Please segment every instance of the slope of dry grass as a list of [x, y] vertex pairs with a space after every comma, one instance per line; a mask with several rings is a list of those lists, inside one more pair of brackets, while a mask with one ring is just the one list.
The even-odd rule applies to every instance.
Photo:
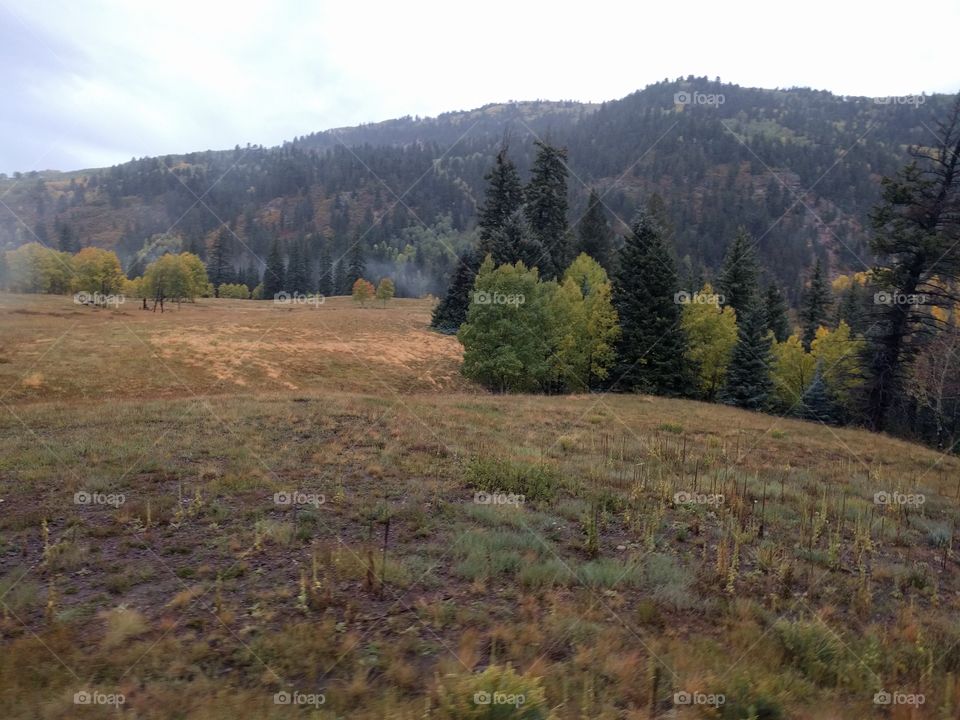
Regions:
[[[114, 717], [111, 705], [76, 705], [73, 694], [86, 690], [124, 698], [123, 713], [137, 718], [436, 717], [746, 718], [955, 717], [960, 634], [955, 625], [960, 589], [953, 546], [960, 462], [899, 440], [691, 402], [639, 396], [503, 397], [477, 391], [459, 377], [457, 340], [428, 332], [429, 305], [401, 300], [384, 309], [356, 309], [344, 298], [318, 308], [208, 300], [159, 316], [127, 306], [113, 313], [74, 306], [67, 299], [0, 295], [0, 691], [8, 718]], [[476, 704], [474, 692], [499, 689], [515, 705]], [[682, 704], [685, 692], [725, 698], [721, 706]], [[304, 705], [275, 704], [277, 692], [297, 693]], [[882, 689], [898, 704], [874, 704]], [[876, 503], [880, 491], [897, 502]], [[282, 503], [295, 490], [301, 503]]]

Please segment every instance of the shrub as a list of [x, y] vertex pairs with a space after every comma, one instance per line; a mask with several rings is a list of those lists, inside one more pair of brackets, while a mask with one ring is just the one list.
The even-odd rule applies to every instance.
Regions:
[[510, 667], [492, 665], [481, 673], [456, 677], [440, 685], [438, 689], [439, 718], [450, 720], [491, 720], [505, 718], [516, 720], [546, 720], [549, 716], [545, 694], [539, 678], [519, 675]]
[[250, 296], [250, 292], [247, 286], [241, 283], [224, 283], [218, 286], [218, 294], [220, 298], [237, 299], [248, 299]]
[[546, 466], [495, 458], [475, 458], [469, 465], [466, 472], [468, 486], [480, 490], [492, 493], [521, 494], [528, 500], [549, 500], [553, 498], [560, 483], [560, 477], [557, 471]]

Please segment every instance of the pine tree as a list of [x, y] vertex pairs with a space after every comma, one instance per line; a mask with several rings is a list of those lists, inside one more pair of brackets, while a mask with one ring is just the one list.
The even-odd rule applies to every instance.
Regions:
[[346, 285], [351, 293], [356, 281], [363, 277], [366, 267], [362, 243], [359, 237], [356, 237], [350, 251], [350, 255], [346, 275]]
[[523, 205], [523, 192], [519, 176], [514, 165], [507, 155], [507, 147], [503, 146], [497, 155], [494, 166], [486, 176], [487, 186], [484, 204], [479, 212], [478, 225], [480, 242], [479, 246], [481, 258], [489, 254], [496, 265], [507, 263], [512, 264], [519, 260], [518, 249], [510, 244], [510, 237], [503, 232], [508, 220]]
[[854, 279], [843, 292], [837, 307], [835, 321], [837, 325], [842, 321], [847, 323], [855, 334], [863, 334], [867, 329], [865, 304], [867, 295], [859, 282]]
[[345, 295], [350, 294], [351, 289], [347, 281], [347, 262], [345, 258], [340, 258], [335, 264], [333, 276], [334, 295]]
[[267, 262], [263, 280], [263, 295], [264, 299], [274, 300], [275, 296], [286, 289], [286, 269], [278, 238], [274, 238], [267, 258]]
[[475, 278], [481, 263], [479, 252], [475, 251], [466, 251], [460, 257], [447, 293], [434, 309], [432, 317], [432, 327], [442, 332], [449, 333], [455, 333], [466, 320], [470, 304], [470, 294], [473, 289]]
[[723, 399], [726, 403], [754, 410], [767, 408], [772, 389], [771, 366], [773, 361], [768, 332], [766, 328], [765, 314], [758, 296], [748, 300], [742, 313], [738, 313], [738, 336], [727, 372], [727, 382], [723, 394]]
[[786, 300], [778, 287], [772, 283], [766, 287], [765, 296], [765, 319], [766, 329], [773, 333], [777, 342], [783, 342], [790, 336], [790, 328]]
[[233, 269], [231, 264], [232, 252], [232, 239], [227, 229], [223, 227], [212, 242], [207, 268], [208, 278], [214, 289], [214, 296], [219, 298], [219, 288], [221, 284], [232, 282]]
[[726, 254], [717, 284], [719, 293], [723, 295], [723, 304], [734, 308], [739, 319], [746, 307], [758, 292], [758, 270], [751, 239], [745, 228], [741, 227], [738, 231], [732, 244]]
[[685, 391], [692, 380], [685, 358], [686, 340], [680, 324], [680, 306], [676, 301], [678, 282], [673, 260], [660, 234], [660, 228], [641, 210], [634, 219], [632, 231], [620, 253], [619, 271], [614, 288], [614, 303], [620, 319], [622, 331], [618, 349], [620, 365], [614, 374], [616, 388], [644, 392], [677, 395]]
[[608, 222], [600, 197], [595, 189], [591, 189], [587, 209], [578, 226], [578, 251], [586, 254], [595, 260], [608, 272], [612, 271], [613, 255], [613, 232]]
[[566, 151], [537, 140], [535, 144], [538, 150], [532, 169], [531, 179], [524, 191], [526, 215], [534, 236], [544, 248], [544, 257], [537, 264], [541, 270], [540, 276], [547, 280], [559, 277], [570, 262], [570, 242], [567, 215], [568, 211]]
[[334, 277], [333, 266], [329, 247], [329, 243], [325, 242], [320, 254], [318, 268], [318, 289], [321, 294], [325, 296], [334, 296]]
[[802, 341], [805, 347], [809, 349], [819, 327], [827, 322], [831, 302], [830, 291], [820, 260], [818, 258], [814, 265], [809, 285], [804, 292], [799, 313], [802, 331]]

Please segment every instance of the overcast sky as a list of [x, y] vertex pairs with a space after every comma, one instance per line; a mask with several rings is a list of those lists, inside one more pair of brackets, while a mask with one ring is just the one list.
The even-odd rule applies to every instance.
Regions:
[[806, 0], [802, 2], [605, 2], [575, 3], [484, 0], [476, 3], [342, 0], [331, 2], [161, 0], [32, 1], [0, 0], [0, 65], [4, 77], [0, 116], [0, 172], [52, 168], [65, 170], [114, 164], [138, 156], [232, 147], [247, 142], [269, 146], [308, 132], [407, 115], [431, 115], [510, 99], [599, 100], [619, 98], [650, 83], [689, 74], [760, 87], [808, 86], [850, 95], [889, 95], [958, 91], [960, 80], [952, 33], [960, 24], [960, 1], [944, 0], [913, 2]]

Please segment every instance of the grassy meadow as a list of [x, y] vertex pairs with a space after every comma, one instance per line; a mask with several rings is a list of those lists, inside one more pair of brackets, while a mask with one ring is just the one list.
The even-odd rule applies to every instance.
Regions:
[[0, 294], [0, 706], [10, 719], [109, 718], [678, 718], [960, 718], [960, 587], [955, 540], [960, 492], [960, 460], [897, 439], [700, 403], [635, 395], [497, 396], [481, 391], [460, 376], [458, 340], [429, 331], [430, 302], [404, 299], [360, 309], [344, 297], [317, 306], [206, 299], [152, 314], [129, 302], [111, 310], [79, 306], [66, 297]]

